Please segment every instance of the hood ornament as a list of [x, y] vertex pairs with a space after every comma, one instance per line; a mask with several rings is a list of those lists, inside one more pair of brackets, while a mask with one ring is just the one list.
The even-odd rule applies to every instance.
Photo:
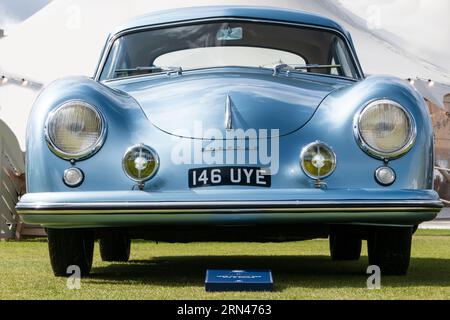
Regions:
[[232, 130], [232, 104], [230, 96], [227, 94], [226, 100], [225, 115], [225, 126], [226, 130]]

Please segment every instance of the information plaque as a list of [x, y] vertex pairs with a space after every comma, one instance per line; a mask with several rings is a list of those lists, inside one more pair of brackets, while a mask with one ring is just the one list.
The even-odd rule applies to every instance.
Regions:
[[273, 291], [273, 280], [271, 270], [207, 270], [206, 274], [205, 285], [206, 291], [211, 292], [238, 291]]

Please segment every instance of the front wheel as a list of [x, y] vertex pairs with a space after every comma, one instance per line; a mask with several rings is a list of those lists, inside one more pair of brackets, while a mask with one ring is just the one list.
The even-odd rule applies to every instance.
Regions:
[[47, 229], [49, 253], [52, 268], [55, 275], [59, 277], [69, 276], [68, 269], [71, 265], [79, 268], [81, 277], [89, 275], [92, 266], [94, 247], [94, 234], [93, 230], [77, 229]]
[[362, 240], [359, 238], [350, 234], [347, 234], [343, 232], [332, 232], [329, 238], [330, 252], [332, 260], [337, 261], [346, 261], [359, 260], [361, 252]]
[[108, 231], [101, 235], [99, 241], [101, 257], [103, 261], [112, 262], [127, 262], [130, 256], [131, 242], [130, 238], [128, 234], [125, 230], [117, 229], [108, 230]]
[[379, 265], [382, 275], [405, 275], [408, 271], [410, 260], [413, 229], [408, 227], [388, 227], [375, 230], [368, 239], [368, 245], [369, 261], [370, 265]]

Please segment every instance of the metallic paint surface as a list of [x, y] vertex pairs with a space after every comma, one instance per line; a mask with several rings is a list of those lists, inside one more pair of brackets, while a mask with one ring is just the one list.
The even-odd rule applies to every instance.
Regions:
[[200, 139], [208, 137], [195, 135], [195, 124], [198, 119], [202, 121], [203, 133], [210, 129], [219, 129], [225, 137], [226, 129], [224, 122], [224, 111], [228, 95], [232, 105], [233, 117], [233, 129], [241, 129], [246, 130], [254, 128], [279, 129], [281, 135], [289, 134], [304, 125], [311, 118], [321, 101], [331, 92], [338, 88], [351, 84], [351, 81], [330, 84], [330, 81], [310, 80], [296, 76], [285, 77], [274, 77], [269, 71], [245, 70], [247, 68], [228, 68], [229, 72], [213, 71], [196, 73], [188, 72], [181, 76], [165, 76], [163, 81], [159, 78], [149, 77], [138, 82], [122, 83], [118, 85], [114, 82], [108, 82], [111, 86], [127, 92], [137, 100], [149, 119], [155, 126], [168, 133], [183, 136], [182, 132], [189, 132], [193, 134], [186, 136]]
[[[332, 147], [339, 159], [339, 164], [333, 175], [326, 180], [329, 188], [371, 188], [381, 190], [424, 189], [432, 189], [433, 146], [432, 141], [432, 127], [422, 98], [406, 83], [399, 79], [384, 77], [371, 77], [353, 85], [336, 90], [326, 97], [310, 120], [301, 129], [280, 138], [280, 172], [272, 178], [272, 189], [289, 188], [311, 188], [312, 182], [302, 171], [299, 165], [299, 155], [302, 148], [313, 141], [320, 140]], [[127, 148], [138, 143], [143, 143], [152, 147], [159, 155], [161, 164], [158, 175], [146, 185], [146, 190], [155, 192], [162, 191], [180, 191], [187, 190], [187, 171], [197, 165], [172, 165], [171, 160], [171, 149], [175, 143], [192, 143], [191, 139], [185, 138], [176, 139], [154, 126], [140, 107], [137, 101], [126, 93], [112, 88], [86, 78], [70, 78], [55, 82], [42, 92], [33, 108], [28, 128], [27, 179], [29, 193], [40, 192], [63, 192], [68, 190], [61, 180], [61, 176], [64, 170], [70, 167], [70, 163], [56, 156], [49, 150], [44, 137], [44, 126], [46, 115], [62, 101], [83, 98], [96, 105], [104, 114], [108, 123], [109, 133], [104, 145], [94, 157], [76, 163], [85, 173], [86, 179], [77, 191], [106, 191], [131, 190], [134, 183], [123, 174], [121, 159]], [[374, 171], [381, 165], [382, 161], [369, 157], [358, 145], [353, 135], [353, 116], [368, 100], [387, 97], [398, 102], [407, 108], [415, 118], [418, 134], [416, 141], [410, 152], [401, 158], [391, 161], [390, 165], [397, 173], [397, 182], [388, 189], [379, 186], [373, 178]], [[223, 111], [219, 120], [223, 128]], [[178, 121], [168, 117], [167, 122]]]

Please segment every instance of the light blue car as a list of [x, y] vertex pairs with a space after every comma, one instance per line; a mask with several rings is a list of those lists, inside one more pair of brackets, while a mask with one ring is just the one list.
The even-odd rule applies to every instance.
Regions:
[[44, 89], [36, 101], [29, 121], [27, 143], [27, 193], [21, 199], [16, 209], [26, 223], [41, 224], [47, 229], [51, 262], [55, 275], [65, 276], [68, 266], [78, 265], [85, 276], [91, 270], [94, 239], [99, 238], [101, 255], [104, 261], [128, 261], [130, 253], [130, 238], [175, 242], [196, 241], [287, 241], [329, 237], [331, 256], [334, 260], [355, 260], [360, 257], [362, 240], [368, 240], [370, 264], [379, 266], [384, 274], [406, 274], [409, 265], [412, 235], [420, 223], [434, 218], [443, 205], [432, 188], [433, 174], [433, 131], [424, 100], [405, 80], [382, 76], [364, 77], [349, 33], [329, 19], [307, 13], [269, 8], [237, 7], [200, 7], [159, 12], [138, 18], [115, 30], [108, 38], [93, 78], [75, 77], [55, 81]]

